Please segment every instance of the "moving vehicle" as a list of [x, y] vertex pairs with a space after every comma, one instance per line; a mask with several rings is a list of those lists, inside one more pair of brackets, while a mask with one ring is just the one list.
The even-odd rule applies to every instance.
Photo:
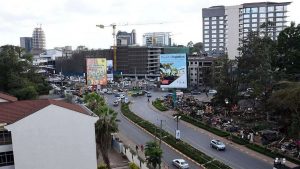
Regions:
[[188, 169], [189, 167], [188, 163], [184, 160], [182, 159], [174, 159], [172, 162], [173, 165], [180, 169]]
[[209, 92], [207, 93], [212, 94], [217, 94], [217, 90], [209, 90]]
[[218, 150], [225, 150], [225, 146], [226, 147], [224, 143], [219, 140], [213, 139], [212, 141], [211, 139], [210, 145], [212, 148], [216, 148]]
[[148, 97], [152, 97], [151, 93], [149, 92], [147, 92], [146, 96]]
[[113, 106], [118, 106], [119, 104], [119, 102], [117, 100], [113, 102]]

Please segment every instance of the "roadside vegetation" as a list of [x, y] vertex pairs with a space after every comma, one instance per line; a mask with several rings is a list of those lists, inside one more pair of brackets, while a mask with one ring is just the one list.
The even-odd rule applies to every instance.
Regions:
[[166, 111], [169, 109], [164, 105], [162, 100], [156, 99], [156, 100], [152, 102], [152, 105], [157, 109], [161, 111]]

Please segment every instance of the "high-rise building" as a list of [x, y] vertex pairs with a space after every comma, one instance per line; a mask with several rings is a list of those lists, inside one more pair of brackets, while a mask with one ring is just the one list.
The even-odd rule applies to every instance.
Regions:
[[204, 50], [210, 55], [217, 56], [222, 54], [227, 53], [230, 59], [234, 59], [235, 57], [240, 55], [237, 48], [242, 45], [242, 40], [248, 36], [249, 32], [258, 32], [260, 36], [268, 35], [271, 39], [276, 40], [279, 33], [286, 27], [287, 19], [287, 6], [292, 2], [283, 2], [279, 3], [275, 2], [259, 2], [255, 3], [245, 3], [240, 5], [232, 6], [215, 6], [208, 8], [202, 8], [203, 26], [203, 38]]
[[32, 53], [35, 55], [42, 53], [45, 49], [46, 45], [45, 44], [45, 36], [44, 32], [41, 27], [38, 27], [34, 29], [32, 37]]
[[32, 48], [32, 37], [20, 37], [20, 46], [23, 48], [25, 48], [26, 52], [30, 52]]
[[122, 46], [135, 45], [136, 43], [136, 32], [134, 28], [131, 33], [119, 31], [118, 32], [116, 36], [117, 44], [117, 46]]
[[153, 32], [149, 33], [145, 33], [143, 36], [143, 45], [146, 46], [171, 46], [171, 37], [170, 32]]

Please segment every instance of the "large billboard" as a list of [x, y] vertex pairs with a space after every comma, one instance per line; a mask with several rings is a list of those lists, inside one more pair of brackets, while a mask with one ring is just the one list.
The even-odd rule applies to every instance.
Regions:
[[187, 88], [187, 77], [186, 58], [186, 54], [184, 53], [179, 53], [175, 54], [161, 54], [160, 57], [160, 84], [161, 88]]
[[105, 58], [88, 58], [86, 59], [87, 75], [87, 85], [106, 85], [107, 83], [107, 63]]
[[113, 81], [113, 60], [107, 60], [107, 80], [109, 81]]

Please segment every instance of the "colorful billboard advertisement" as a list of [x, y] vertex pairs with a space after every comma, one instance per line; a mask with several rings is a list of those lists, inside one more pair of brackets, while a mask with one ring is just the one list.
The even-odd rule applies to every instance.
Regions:
[[113, 81], [113, 61], [111, 60], [107, 60], [107, 80], [109, 81]]
[[161, 88], [187, 88], [187, 75], [186, 58], [186, 54], [184, 53], [179, 53], [175, 54], [161, 54], [160, 57], [160, 84]]
[[107, 66], [106, 59], [104, 58], [88, 58], [86, 59], [87, 73], [87, 85], [106, 85], [107, 83]]

